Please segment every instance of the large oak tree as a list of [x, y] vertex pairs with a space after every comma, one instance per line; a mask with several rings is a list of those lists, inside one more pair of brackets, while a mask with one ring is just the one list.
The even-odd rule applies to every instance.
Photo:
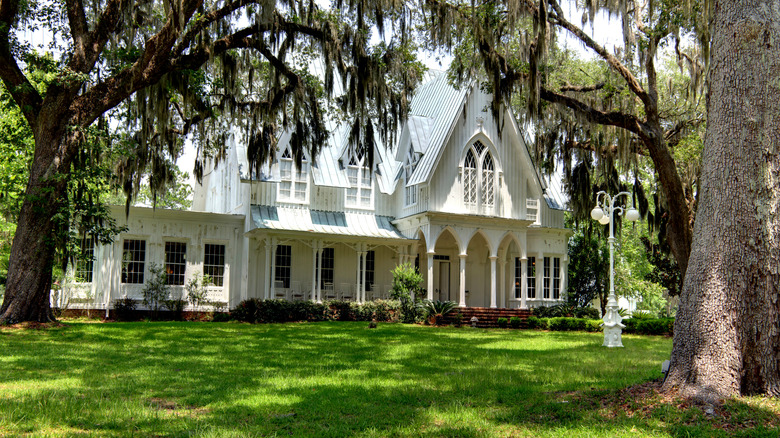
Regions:
[[[202, 159], [210, 155], [218, 158], [223, 149], [226, 126], [242, 126], [248, 139], [250, 164], [259, 166], [272, 155], [276, 136], [284, 129], [292, 130], [295, 157], [300, 160], [306, 149], [313, 158], [328, 135], [323, 122], [326, 102], [334, 103], [331, 112], [345, 111], [353, 119], [353, 147], [370, 148], [376, 125], [385, 136], [404, 117], [409, 95], [420, 73], [411, 60], [406, 28], [409, 12], [402, 3], [382, 0], [339, 0], [332, 11], [321, 10], [314, 1], [232, 0], [112, 0], [47, 2], [0, 0], [0, 78], [23, 114], [34, 136], [35, 151], [10, 257], [6, 293], [0, 312], [0, 323], [51, 320], [49, 300], [55, 244], [54, 231], [66, 189], [92, 125], [112, 110], [126, 121], [128, 135], [123, 140], [130, 155], [117, 166], [117, 173], [124, 177], [124, 191], [131, 195], [138, 190], [140, 176], [149, 172], [152, 190], [160, 190], [171, 177], [166, 162], [181, 153], [181, 135], [195, 135]], [[25, 29], [45, 26], [57, 47], [59, 72], [43, 94], [32, 85], [24, 70], [25, 61], [35, 48], [20, 37]], [[398, 37], [376, 47], [369, 46], [372, 25], [382, 30], [390, 24]]]
[[702, 168], [702, 178], [692, 251], [676, 321], [671, 366], [665, 385], [709, 398], [749, 394], [780, 396], [780, 195], [780, 100], [776, 99], [780, 91], [780, 13], [775, 2], [764, 0], [714, 1], [712, 51], [707, 94], [708, 118]]

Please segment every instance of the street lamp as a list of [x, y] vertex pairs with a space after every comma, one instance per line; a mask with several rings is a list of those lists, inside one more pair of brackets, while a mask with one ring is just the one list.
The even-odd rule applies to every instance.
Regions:
[[[621, 192], [613, 197], [603, 191], [597, 193], [596, 206], [591, 212], [591, 217], [603, 225], [609, 224], [609, 238], [608, 238], [610, 254], [610, 288], [606, 310], [603, 320], [604, 341], [603, 346], [610, 347], [623, 347], [621, 338], [622, 330], [625, 326], [622, 323], [622, 317], [618, 314], [619, 307], [617, 303], [614, 287], [614, 215], [616, 211], [619, 216], [624, 214], [624, 210], [622, 207], [613, 205], [617, 198], [623, 195], [629, 197], [632, 195], [628, 192]], [[640, 215], [638, 211], [632, 206], [626, 212], [625, 218], [629, 221], [635, 221], [639, 219]]]

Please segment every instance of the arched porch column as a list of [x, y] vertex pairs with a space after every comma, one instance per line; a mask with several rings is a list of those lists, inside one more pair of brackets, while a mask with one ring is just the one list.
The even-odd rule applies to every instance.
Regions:
[[427, 255], [427, 300], [433, 300], [434, 282], [433, 274], [434, 258], [434, 252], [428, 252]]
[[489, 257], [491, 266], [491, 291], [490, 308], [497, 308], [497, 271], [496, 273], [497, 256], [492, 255]]
[[466, 286], [466, 264], [467, 254], [459, 254], [460, 263], [460, 267], [459, 272], [460, 277], [459, 288], [459, 307], [466, 307], [466, 294], [465, 290]]

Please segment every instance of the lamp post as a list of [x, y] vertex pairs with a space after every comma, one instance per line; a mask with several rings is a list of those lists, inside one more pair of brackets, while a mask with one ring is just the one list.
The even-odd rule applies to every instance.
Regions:
[[[625, 326], [622, 324], [614, 288], [614, 215], [616, 211], [619, 216], [623, 215], [624, 211], [622, 207], [614, 205], [615, 201], [622, 195], [630, 197], [630, 192], [621, 192], [613, 197], [603, 191], [597, 193], [596, 202], [596, 206], [591, 212], [591, 217], [603, 225], [609, 224], [609, 238], [608, 238], [610, 254], [610, 288], [606, 310], [603, 320], [604, 341], [603, 346], [610, 347], [623, 347], [621, 338], [622, 330]], [[626, 220], [633, 221], [639, 220], [640, 215], [633, 205], [626, 212]]]

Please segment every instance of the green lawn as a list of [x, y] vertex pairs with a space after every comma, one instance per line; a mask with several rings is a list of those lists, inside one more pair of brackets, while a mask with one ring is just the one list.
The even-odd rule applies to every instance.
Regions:
[[[660, 337], [624, 336], [624, 349], [601, 348], [602, 334], [442, 328], [380, 323], [379, 328], [369, 330], [366, 323], [343, 322], [260, 325], [229, 323], [95, 323], [69, 322], [66, 326], [41, 330], [0, 329], [0, 436], [359, 436], [485, 437], [496, 436], [637, 436], [712, 435], [720, 432], [717, 422], [706, 421], [698, 408], [677, 409], [673, 402], [648, 405], [620, 395], [619, 389], [661, 377], [660, 363], [670, 355], [671, 339]], [[741, 403], [730, 407], [729, 418], [742, 415], [759, 422], [743, 433], [777, 436], [777, 430], [763, 427], [774, 415], [772, 409]]]

